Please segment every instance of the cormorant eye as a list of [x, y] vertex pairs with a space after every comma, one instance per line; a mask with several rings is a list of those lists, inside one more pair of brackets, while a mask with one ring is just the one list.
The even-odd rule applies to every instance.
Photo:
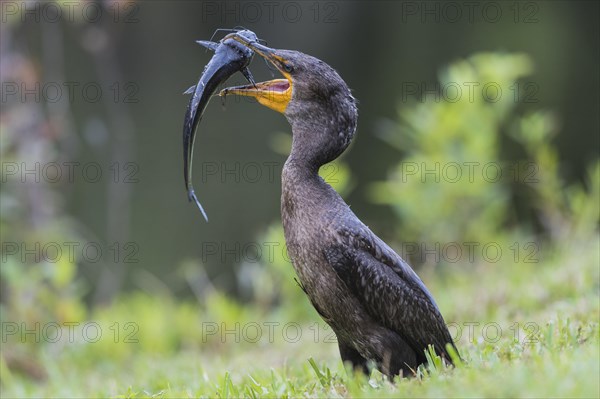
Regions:
[[284, 63], [283, 66], [284, 71], [288, 73], [290, 73], [294, 70], [293, 69], [292, 65], [288, 64], [289, 63]]

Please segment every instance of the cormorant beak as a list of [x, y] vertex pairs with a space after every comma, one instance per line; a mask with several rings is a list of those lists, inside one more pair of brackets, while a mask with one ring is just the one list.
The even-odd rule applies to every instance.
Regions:
[[224, 96], [231, 94], [254, 97], [259, 103], [280, 113], [284, 113], [292, 97], [292, 78], [289, 72], [286, 71], [287, 64], [285, 59], [279, 55], [277, 50], [265, 46], [257, 42], [250, 42], [243, 37], [233, 33], [225, 37], [230, 37], [241, 43], [254, 51], [274, 65], [283, 75], [286, 79], [276, 79], [249, 85], [239, 86], [223, 89], [218, 96]]

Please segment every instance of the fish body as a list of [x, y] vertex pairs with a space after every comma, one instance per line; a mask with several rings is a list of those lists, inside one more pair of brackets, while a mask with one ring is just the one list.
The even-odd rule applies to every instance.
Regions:
[[[185, 116], [183, 129], [184, 177], [189, 202], [194, 201], [208, 222], [207, 216], [195, 193], [192, 182], [192, 164], [193, 152], [196, 130], [208, 103], [218, 86], [238, 71], [242, 73], [250, 83], [255, 84], [254, 80], [248, 68], [255, 52], [227, 35], [221, 42], [201, 41], [196, 41], [201, 45], [216, 52], [204, 69], [197, 85], [191, 87], [183, 94], [193, 94], [188, 105]], [[253, 41], [258, 40], [255, 34], [248, 30], [240, 30], [235, 33]]]

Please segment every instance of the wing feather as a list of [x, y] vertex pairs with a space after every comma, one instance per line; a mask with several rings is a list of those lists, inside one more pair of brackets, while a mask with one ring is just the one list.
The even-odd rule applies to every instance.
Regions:
[[339, 276], [373, 319], [400, 335], [413, 349], [419, 358], [424, 359], [424, 351], [429, 344], [433, 345], [437, 353], [451, 361], [445, 347], [447, 343], [452, 343], [452, 339], [435, 301], [421, 280], [405, 261], [380, 239], [362, 224], [350, 228], [346, 226], [338, 231], [341, 240], [339, 244], [328, 248], [325, 255]]

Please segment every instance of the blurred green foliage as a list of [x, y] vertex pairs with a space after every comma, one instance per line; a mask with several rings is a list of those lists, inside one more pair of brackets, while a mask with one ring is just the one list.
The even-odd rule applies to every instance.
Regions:
[[[556, 119], [547, 111], [537, 111], [521, 117], [517, 108], [519, 80], [532, 72], [532, 63], [525, 54], [482, 53], [454, 63], [440, 73], [440, 86], [446, 88], [456, 85], [463, 88], [462, 95], [441, 101], [426, 99], [412, 106], [400, 108], [399, 122], [382, 134], [388, 142], [405, 153], [406, 157], [391, 172], [386, 181], [374, 184], [370, 197], [378, 203], [391, 206], [398, 216], [396, 235], [398, 243], [406, 241], [422, 243], [424, 248], [434, 248], [435, 243], [460, 243], [466, 252], [465, 243], [497, 243], [506, 250], [515, 242], [524, 242], [525, 238], [539, 242], [548, 236], [550, 247], [562, 239], [587, 237], [598, 229], [599, 163], [590, 166], [588, 186], [574, 185], [567, 188], [561, 177], [557, 152], [550, 139], [558, 129]], [[524, 158], [519, 160], [501, 158], [501, 148], [507, 132], [522, 147]], [[467, 90], [475, 82], [492, 82], [500, 87], [515, 89], [511, 93], [479, 95], [479, 90], [472, 93]], [[529, 196], [527, 203], [537, 214], [531, 219], [516, 219], [515, 199], [525, 194]], [[536, 230], [536, 220], [542, 221], [543, 229]]]
[[[479, 94], [467, 95], [466, 91], [454, 102], [444, 101], [436, 102], [429, 98], [413, 106], [400, 108], [400, 121], [397, 127], [386, 131], [384, 137], [393, 145], [408, 154], [385, 182], [373, 186], [372, 198], [379, 203], [391, 205], [400, 218], [398, 236], [408, 240], [439, 242], [486, 241], [496, 237], [506, 220], [509, 206], [509, 187], [497, 181], [486, 181], [482, 176], [482, 168], [485, 164], [500, 167], [500, 140], [502, 126], [510, 118], [516, 104], [512, 96], [504, 95], [496, 102], [489, 102]], [[479, 54], [450, 65], [439, 75], [442, 87], [453, 83], [464, 89], [469, 82], [495, 82], [501, 87], [512, 87], [517, 79], [530, 73], [532, 67], [529, 58], [524, 55], [500, 54]], [[406, 176], [409, 165], [418, 168], [418, 173], [412, 176]], [[473, 164], [473, 174], [465, 175], [469, 164]], [[458, 165], [454, 170], [444, 169]], [[453, 182], [455, 174], [458, 181]]]
[[[1, 249], [0, 285], [1, 289], [0, 320], [2, 324], [3, 361], [9, 359], [16, 364], [18, 369], [41, 379], [45, 378], [45, 372], [35, 364], [35, 360], [21, 360], [33, 358], [44, 343], [38, 334], [5, 334], [7, 325], [33, 329], [50, 323], [81, 322], [87, 319], [88, 311], [83, 299], [86, 287], [80, 274], [81, 252], [73, 251], [72, 246], [83, 241], [76, 222], [64, 209], [64, 187], [36, 177], [24, 182], [21, 173], [9, 173], [4, 165], [13, 165], [18, 168], [28, 165], [31, 174], [45, 165], [58, 162], [60, 158], [59, 143], [61, 135], [51, 133], [52, 129], [40, 116], [42, 111], [39, 103], [22, 103], [10, 105], [13, 118], [8, 118], [1, 123], [0, 156], [3, 166], [2, 183], [0, 187], [0, 213]], [[25, 79], [35, 80], [35, 75], [27, 75], [34, 70], [27, 59], [20, 59], [21, 64], [15, 73], [22, 73]]]

